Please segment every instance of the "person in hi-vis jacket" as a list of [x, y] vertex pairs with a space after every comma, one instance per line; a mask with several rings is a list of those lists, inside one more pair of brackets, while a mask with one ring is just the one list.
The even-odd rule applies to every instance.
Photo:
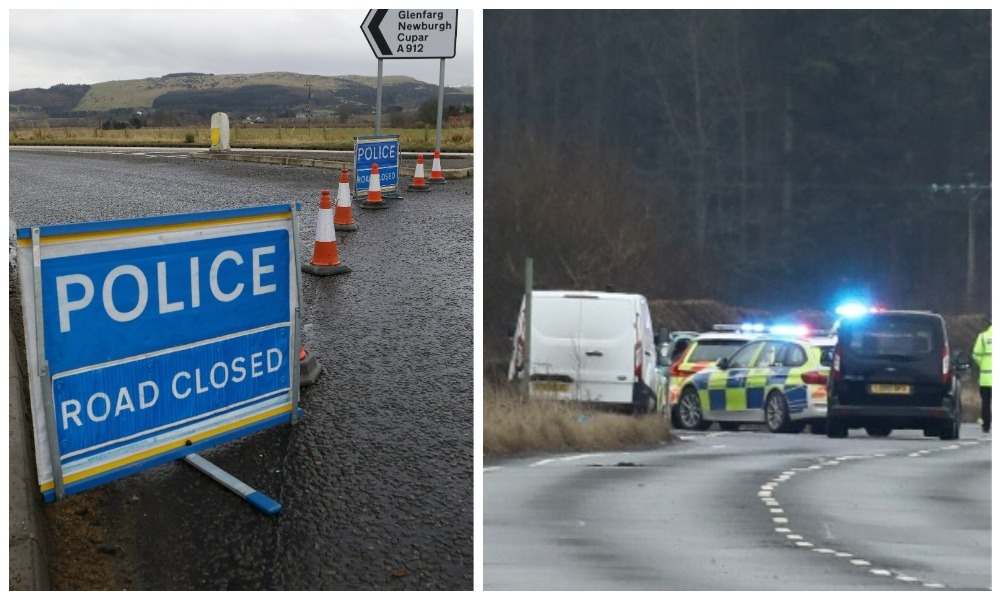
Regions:
[[982, 428], [983, 433], [989, 433], [991, 426], [991, 400], [992, 378], [991, 374], [992, 352], [992, 325], [990, 320], [988, 327], [977, 338], [973, 348], [972, 356], [979, 368], [979, 383], [982, 406], [981, 412]]

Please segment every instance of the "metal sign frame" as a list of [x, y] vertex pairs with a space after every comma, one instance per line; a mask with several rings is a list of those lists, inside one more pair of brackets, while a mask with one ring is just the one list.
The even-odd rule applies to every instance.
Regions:
[[284, 422], [294, 423], [298, 416], [301, 287], [298, 245], [298, 205], [285, 204], [228, 210], [18, 229], [18, 252], [38, 481], [46, 503]]
[[400, 137], [397, 133], [368, 136], [355, 136], [354, 141], [354, 165], [355, 177], [354, 198], [364, 200], [367, 196], [372, 164], [378, 164], [380, 186], [383, 197], [394, 198], [402, 198], [398, 193], [399, 185]]

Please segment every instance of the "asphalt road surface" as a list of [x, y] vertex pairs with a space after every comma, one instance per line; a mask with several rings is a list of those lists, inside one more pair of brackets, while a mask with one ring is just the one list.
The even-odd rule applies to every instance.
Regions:
[[846, 440], [834, 440], [808, 433], [776, 435], [763, 431], [684, 433], [681, 442], [645, 452], [561, 455], [486, 464], [484, 476], [484, 590], [901, 590], [982, 590], [991, 588], [991, 440], [968, 423], [957, 442], [943, 442], [914, 431], [896, 431], [889, 438], [874, 439], [855, 429]]
[[[280, 514], [268, 517], [180, 460], [95, 488], [108, 498], [99, 517], [117, 532], [109, 544], [131, 573], [128, 587], [155, 590], [408, 590], [472, 590], [473, 573], [473, 179], [451, 180], [426, 194], [406, 194], [383, 211], [352, 210], [359, 231], [337, 233], [339, 256], [352, 273], [324, 278], [303, 274], [303, 344], [325, 367], [316, 384], [302, 390], [300, 423], [283, 425], [201, 452], [202, 456], [283, 505]], [[293, 202], [301, 203], [301, 255], [304, 262], [311, 260], [321, 189], [337, 190], [339, 170], [190, 159], [186, 150], [30, 150], [10, 149], [10, 217], [13, 227], [91, 221]], [[17, 281], [12, 279], [11, 303], [19, 302]]]

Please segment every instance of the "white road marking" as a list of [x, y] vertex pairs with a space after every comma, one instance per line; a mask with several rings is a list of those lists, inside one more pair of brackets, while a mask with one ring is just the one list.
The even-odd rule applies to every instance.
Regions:
[[[835, 467], [846, 461], [887, 457], [884, 452], [865, 456], [849, 455], [825, 460], [807, 467], [795, 467], [782, 473], [760, 487], [758, 495], [771, 514], [785, 514], [779, 502], [772, 494], [779, 486], [797, 473], [821, 470], [825, 467]], [[788, 540], [795, 541], [796, 546], [810, 549], [820, 554], [831, 554], [836, 557], [849, 559], [852, 565], [871, 567], [871, 562], [861, 559], [853, 558], [853, 554], [828, 548], [814, 548], [812, 543], [803, 540], [802, 536], [793, 532], [789, 526], [775, 527], [775, 532], [786, 536]], [[913, 452], [906, 456], [918, 457], [935, 452], [958, 449], [962, 446], [975, 445], [979, 441], [972, 441]], [[922, 582], [918, 578], [898, 573], [895, 577], [898, 581], [910, 583], [919, 583], [926, 588], [941, 589], [947, 587], [942, 584], [933, 582]], [[892, 577], [893, 573], [889, 570], [880, 568], [869, 568], [869, 574], [882, 577]], [[787, 525], [789, 521], [786, 517], [771, 517], [774, 523]], [[827, 539], [834, 539], [829, 523], [823, 523]]]

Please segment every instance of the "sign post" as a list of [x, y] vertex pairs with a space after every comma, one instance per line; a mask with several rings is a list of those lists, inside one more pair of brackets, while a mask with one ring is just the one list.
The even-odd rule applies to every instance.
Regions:
[[296, 243], [297, 206], [287, 204], [210, 212], [18, 229], [18, 260], [20, 274], [39, 489], [49, 502], [284, 422], [294, 422], [298, 411], [299, 258]]
[[378, 62], [378, 74], [376, 100], [376, 134], [381, 134], [381, 111], [382, 59], [441, 59], [438, 100], [436, 148], [440, 150], [442, 123], [445, 63], [444, 59], [455, 57], [457, 34], [457, 9], [441, 10], [371, 9], [360, 27]]

